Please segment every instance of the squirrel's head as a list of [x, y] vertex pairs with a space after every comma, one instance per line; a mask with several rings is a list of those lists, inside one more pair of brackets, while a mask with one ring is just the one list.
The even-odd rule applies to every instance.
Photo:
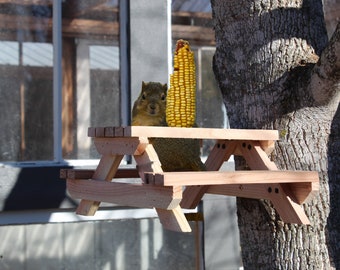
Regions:
[[142, 87], [141, 92], [134, 104], [132, 114], [132, 125], [158, 126], [165, 124], [166, 96], [167, 90], [167, 84], [163, 84], [156, 82], [146, 82], [142, 81]]

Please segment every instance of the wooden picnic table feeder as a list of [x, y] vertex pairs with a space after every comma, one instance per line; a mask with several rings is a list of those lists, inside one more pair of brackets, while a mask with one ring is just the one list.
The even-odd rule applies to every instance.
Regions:
[[[101, 156], [98, 166], [95, 170], [88, 170], [66, 169], [61, 170], [61, 178], [66, 178], [68, 191], [73, 198], [81, 200], [75, 213], [88, 216], [95, 214], [101, 202], [144, 208], [155, 208], [162, 224], [166, 229], [183, 232], [190, 232], [191, 228], [181, 208], [191, 209], [196, 207], [205, 193], [270, 200], [283, 221], [288, 223], [309, 224], [309, 221], [301, 205], [312, 198], [319, 188], [318, 172], [306, 171], [280, 171], [268, 156], [274, 150], [274, 142], [279, 139], [278, 131], [270, 130], [223, 129], [203, 128], [149, 127], [143, 126], [128, 126], [126, 127], [89, 127], [88, 136], [93, 138], [97, 150]], [[163, 172], [161, 164], [153, 147], [148, 141], [148, 137], [189, 138], [208, 139], [215, 140], [215, 144], [205, 163], [208, 171], [182, 172]], [[231, 155], [238, 155], [243, 156], [251, 170], [245, 171], [219, 171], [223, 163], [228, 160]], [[120, 169], [119, 167], [124, 155], [132, 155], [136, 162], [136, 169]], [[141, 179], [140, 183], [115, 181], [118, 178], [137, 178]]]

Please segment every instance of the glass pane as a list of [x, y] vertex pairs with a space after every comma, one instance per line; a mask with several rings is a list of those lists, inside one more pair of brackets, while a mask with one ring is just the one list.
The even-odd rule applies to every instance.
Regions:
[[198, 80], [197, 87], [198, 95], [197, 100], [198, 114], [197, 119], [198, 117], [199, 126], [209, 128], [224, 128], [226, 124], [225, 121], [225, 116], [223, 100], [222, 95], [217, 84], [213, 71], [212, 66], [212, 62], [215, 51], [213, 48], [209, 49], [200, 48], [198, 52], [199, 56], [196, 61], [198, 66]]
[[[198, 126], [208, 128], [225, 128], [228, 126], [225, 109], [221, 92], [216, 82], [212, 67], [212, 62], [215, 51], [215, 48], [199, 48], [196, 55], [197, 77], [197, 120]], [[202, 155], [207, 156], [210, 152], [213, 147], [215, 142], [212, 140], [204, 140], [202, 150]]]
[[35, 1], [1, 1], [0, 9], [0, 104], [2, 111], [0, 118], [1, 129], [0, 138], [0, 162], [15, 161], [42, 160], [51, 160], [53, 156], [53, 99], [53, 78], [52, 65], [53, 47], [51, 43], [52, 7], [51, 1], [42, 2], [38, 5], [31, 4]]
[[118, 1], [84, 1], [64, 1], [63, 6], [63, 109], [62, 115], [63, 119], [63, 158], [68, 159], [95, 159], [99, 157], [91, 139], [87, 137], [87, 129], [91, 126], [120, 126], [120, 74], [119, 51], [119, 38]]

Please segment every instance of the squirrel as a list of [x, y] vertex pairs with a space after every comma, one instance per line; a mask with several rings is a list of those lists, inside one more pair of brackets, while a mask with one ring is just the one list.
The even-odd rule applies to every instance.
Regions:
[[132, 126], [166, 126], [165, 113], [166, 108], [166, 104], [167, 84], [163, 84], [154, 82], [145, 83], [143, 80], [141, 92], [137, 99], [134, 103], [132, 113]]
[[[173, 138], [149, 138], [150, 143], [152, 144], [162, 165], [162, 169], [166, 172], [173, 171], [202, 171], [206, 170], [205, 166], [200, 159], [200, 145], [199, 140], [195, 139]], [[140, 95], [134, 103], [132, 113], [132, 126], [167, 126], [166, 119], [166, 102], [167, 84], [163, 84], [156, 82], [144, 82], [143, 80]]]

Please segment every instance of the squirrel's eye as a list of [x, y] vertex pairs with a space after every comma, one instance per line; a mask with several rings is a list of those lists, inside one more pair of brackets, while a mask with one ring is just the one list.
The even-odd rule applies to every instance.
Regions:
[[143, 92], [142, 97], [142, 99], [145, 100], [146, 98], [146, 96]]
[[161, 96], [161, 100], [165, 100], [166, 96], [165, 98], [165, 94], [162, 94]]

